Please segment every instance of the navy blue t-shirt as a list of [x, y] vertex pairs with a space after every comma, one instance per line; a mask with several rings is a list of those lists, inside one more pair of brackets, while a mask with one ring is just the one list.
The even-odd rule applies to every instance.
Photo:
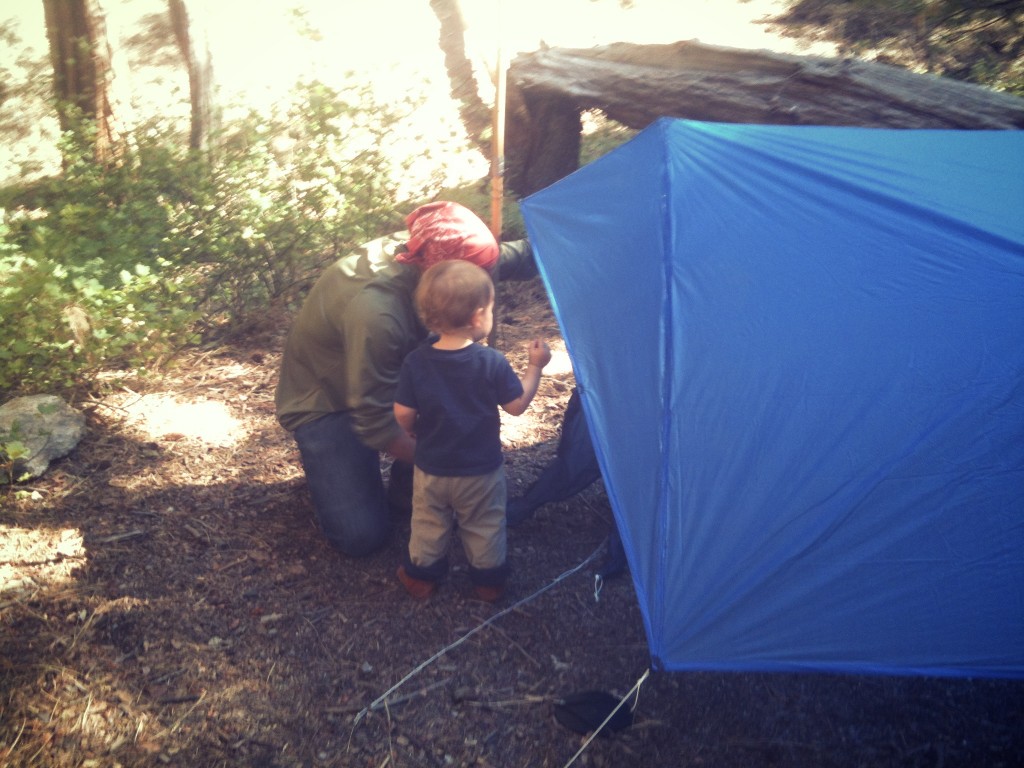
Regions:
[[523, 392], [522, 384], [504, 356], [495, 349], [476, 343], [459, 350], [440, 350], [428, 345], [419, 346], [404, 359], [394, 401], [417, 411], [415, 465], [427, 473], [440, 476], [467, 476], [487, 474], [502, 466], [499, 405], [516, 400]]

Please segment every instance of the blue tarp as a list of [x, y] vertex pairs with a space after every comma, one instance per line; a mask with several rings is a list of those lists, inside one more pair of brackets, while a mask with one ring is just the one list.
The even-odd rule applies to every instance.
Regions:
[[736, 125], [662, 119], [611, 153], [522, 202], [526, 225], [574, 366], [583, 406], [635, 584], [654, 666], [666, 670], [814, 670], [831, 672], [1024, 677], [1024, 133]]

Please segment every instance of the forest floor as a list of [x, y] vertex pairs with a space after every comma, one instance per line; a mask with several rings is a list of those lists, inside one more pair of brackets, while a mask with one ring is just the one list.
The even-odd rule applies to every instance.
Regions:
[[[409, 523], [400, 521], [392, 545], [373, 557], [352, 560], [332, 551], [316, 528], [293, 441], [275, 422], [272, 397], [287, 318], [281, 313], [228, 344], [189, 353], [164, 377], [122, 385], [111, 395], [79, 405], [88, 415], [88, 435], [72, 454], [26, 485], [0, 490], [0, 766], [364, 766], [368, 767], [567, 766], [584, 741], [552, 716], [558, 699], [591, 688], [625, 697], [650, 664], [640, 612], [629, 575], [609, 580], [595, 600], [594, 576], [613, 519], [600, 482], [568, 501], [544, 506], [529, 522], [510, 530], [511, 579], [507, 596], [494, 606], [470, 598], [464, 560], [455, 550], [451, 577], [431, 600], [419, 603], [406, 595], [394, 576]], [[574, 763], [583, 766], [745, 768], [772, 766], [1024, 766], [1024, 683], [1007, 681], [784, 674], [654, 673], [639, 688], [632, 727], [590, 743]], [[527, 414], [506, 421], [504, 437], [511, 491], [523, 490], [552, 456], [573, 378], [560, 353]], [[538, 335], [564, 351], [542, 286], [535, 282], [501, 287], [499, 346], [521, 370], [527, 341]]]

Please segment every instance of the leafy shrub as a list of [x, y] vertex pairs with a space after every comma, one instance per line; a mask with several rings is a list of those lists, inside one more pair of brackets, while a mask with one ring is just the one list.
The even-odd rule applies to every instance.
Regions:
[[65, 172], [62, 178], [35, 187], [33, 206], [20, 206], [6, 215], [3, 249], [0, 253], [0, 334], [7, 342], [0, 352], [0, 392], [65, 391], [88, 382], [101, 367], [124, 364], [138, 369], [165, 357], [190, 337], [189, 323], [196, 312], [186, 299], [191, 277], [165, 255], [169, 212], [158, 191], [161, 178], [176, 171], [172, 156], [158, 146], [143, 142], [129, 151], [117, 167], [103, 167], [92, 162], [87, 141], [65, 137]]
[[767, 22], [780, 25], [787, 36], [815, 40], [823, 39], [836, 43], [839, 55], [873, 59], [912, 70], [955, 78], [1020, 95], [1024, 93], [1024, 3], [1001, 0], [811, 0], [794, 0], [786, 4], [781, 14]]
[[628, 141], [636, 135], [639, 131], [627, 127], [609, 118], [597, 110], [590, 110], [582, 114], [582, 132], [579, 162], [580, 166], [590, 163]]
[[114, 367], [144, 370], [158, 364], [183, 345], [237, 326], [275, 301], [287, 299], [300, 291], [322, 264], [383, 232], [401, 228], [399, 196], [429, 197], [429, 182], [410, 188], [407, 160], [390, 152], [389, 139], [411, 104], [378, 105], [361, 89], [342, 94], [319, 83], [301, 85], [292, 104], [265, 116], [253, 113], [224, 130], [213, 156], [190, 152], [160, 127], [141, 128], [113, 166], [94, 163], [89, 136], [64, 136], [64, 171], [61, 177], [9, 194], [0, 238], [0, 394], [94, 387], [97, 372]]
[[0, 485], [8, 485], [20, 479], [16, 474], [15, 465], [28, 454], [25, 445], [19, 440], [20, 436], [17, 423], [9, 430], [0, 429]]
[[298, 288], [314, 268], [389, 228], [402, 228], [396, 213], [400, 167], [386, 151], [388, 133], [401, 118], [397, 109], [372, 104], [365, 90], [344, 95], [320, 83], [301, 85], [292, 104], [266, 115], [254, 113], [222, 136], [218, 161], [198, 168], [189, 185], [191, 195], [175, 207], [171, 231], [179, 248], [178, 259], [203, 273], [201, 303], [208, 328], [213, 323], [232, 324]]

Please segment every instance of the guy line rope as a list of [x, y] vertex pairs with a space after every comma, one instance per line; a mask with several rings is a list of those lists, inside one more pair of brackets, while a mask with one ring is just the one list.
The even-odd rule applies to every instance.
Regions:
[[405, 676], [358, 713], [354, 718], [353, 726], [357, 725], [368, 713], [386, 706], [388, 698], [402, 686], [448, 652], [459, 646], [475, 634], [509, 613], [539, 596], [570, 576], [581, 570], [598, 556], [602, 548], [600, 545], [595, 551], [579, 564], [558, 576], [552, 581], [535, 592], [492, 616], [449, 645], [443, 648], [418, 665]]

